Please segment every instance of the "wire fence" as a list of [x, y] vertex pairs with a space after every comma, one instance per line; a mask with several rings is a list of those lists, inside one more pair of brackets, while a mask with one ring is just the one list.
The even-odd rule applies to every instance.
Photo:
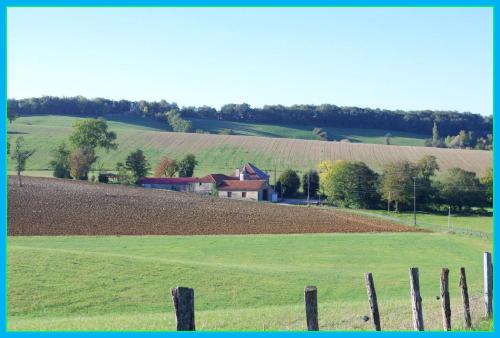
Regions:
[[[417, 227], [428, 229], [439, 232], [444, 232], [460, 234], [483, 238], [486, 239], [492, 239], [492, 233], [471, 229], [473, 228], [462, 227], [458, 227], [454, 225], [450, 224], [450, 226], [428, 222], [418, 220]], [[410, 226], [413, 226], [413, 221], [409, 221], [395, 216], [380, 214], [362, 210], [356, 209], [350, 209], [347, 211], [354, 213], [383, 219]]]

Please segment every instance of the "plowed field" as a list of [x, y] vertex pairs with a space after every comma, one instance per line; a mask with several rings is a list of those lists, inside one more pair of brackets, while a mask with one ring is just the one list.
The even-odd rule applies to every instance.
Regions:
[[190, 235], [213, 234], [264, 234], [354, 232], [406, 232], [416, 230], [405, 226], [366, 217], [326, 209], [286, 206], [267, 203], [237, 201], [162, 190], [155, 190], [57, 179], [24, 177], [23, 187], [18, 187], [16, 177], [8, 177], [8, 235]]

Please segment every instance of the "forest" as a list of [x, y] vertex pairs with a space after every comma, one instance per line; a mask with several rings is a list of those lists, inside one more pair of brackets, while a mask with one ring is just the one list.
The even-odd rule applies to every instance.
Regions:
[[11, 121], [17, 116], [42, 115], [63, 115], [104, 117], [117, 116], [139, 116], [152, 118], [163, 119], [166, 113], [172, 110], [179, 110], [181, 118], [215, 119], [233, 121], [255, 122], [273, 124], [304, 124], [316, 127], [329, 126], [352, 128], [362, 128], [383, 129], [419, 133], [431, 135], [434, 123], [438, 125], [440, 135], [446, 136], [459, 134], [464, 129], [485, 137], [492, 132], [493, 117], [466, 112], [426, 110], [414, 111], [391, 110], [354, 107], [342, 107], [331, 104], [311, 105], [294, 105], [290, 106], [276, 105], [266, 105], [262, 107], [252, 107], [248, 104], [227, 104], [218, 109], [207, 106], [194, 107], [190, 106], [179, 107], [176, 103], [168, 102], [164, 100], [156, 101], [145, 101], [113, 100], [101, 98], [89, 99], [81, 96], [71, 97], [61, 97], [45, 96], [37, 98], [8, 99], [8, 117]]

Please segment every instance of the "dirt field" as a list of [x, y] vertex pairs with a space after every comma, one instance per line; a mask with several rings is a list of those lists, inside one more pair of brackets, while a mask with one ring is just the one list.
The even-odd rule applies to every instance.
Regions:
[[8, 177], [8, 235], [187, 235], [210, 234], [260, 234], [350, 232], [406, 232], [414, 229], [400, 225], [331, 210], [277, 205], [266, 203], [236, 201], [185, 193], [73, 181], [69, 180], [25, 177], [23, 187], [18, 187], [16, 178]]

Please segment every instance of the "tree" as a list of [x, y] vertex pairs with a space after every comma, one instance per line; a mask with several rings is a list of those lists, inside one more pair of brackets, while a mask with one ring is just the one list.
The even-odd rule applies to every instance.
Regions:
[[70, 136], [70, 141], [72, 144], [74, 149], [70, 156], [70, 173], [72, 177], [83, 180], [87, 180], [89, 170], [98, 157], [94, 154], [97, 148], [102, 148], [108, 151], [111, 149], [116, 149], [118, 145], [114, 142], [116, 139], [116, 133], [108, 130], [107, 122], [101, 118], [96, 119], [85, 119], [74, 123], [72, 133]]
[[305, 172], [302, 177], [302, 189], [306, 195], [309, 190], [309, 195], [312, 196], [316, 196], [319, 189], [319, 176], [317, 171], [313, 170], [308, 170], [310, 171]]
[[114, 142], [116, 139], [116, 133], [108, 130], [107, 122], [101, 118], [96, 119], [85, 119], [81, 121], [78, 121], [73, 124], [73, 130], [70, 136], [70, 141], [75, 148], [86, 148], [88, 152], [94, 151], [98, 148], [102, 148], [108, 151], [111, 149], [116, 149], [118, 145]]
[[432, 178], [439, 169], [436, 157], [431, 155], [427, 155], [422, 158], [416, 163], [417, 169], [417, 178], [416, 184], [418, 185], [418, 189], [416, 189], [417, 200], [420, 205], [425, 205], [432, 202], [437, 202], [438, 192], [436, 188], [433, 183]]
[[484, 186], [485, 192], [485, 197], [489, 205], [492, 205], [493, 201], [493, 169], [490, 167], [484, 176], [480, 178], [480, 183]]
[[9, 123], [12, 123], [17, 117], [19, 113], [19, 102], [15, 100], [9, 99], [7, 103], [7, 116]]
[[326, 160], [321, 162], [318, 166], [319, 173], [320, 179], [320, 193], [329, 196], [333, 194], [333, 188], [331, 184], [331, 177], [334, 171], [336, 166], [341, 165], [344, 161], [339, 160], [334, 163], [330, 160]]
[[416, 165], [408, 161], [401, 161], [393, 163], [387, 164], [384, 168], [381, 181], [380, 191], [384, 199], [390, 202], [396, 202], [396, 209], [397, 211], [399, 206], [408, 207], [413, 197], [413, 177], [417, 177], [418, 169]]
[[460, 168], [453, 168], [445, 172], [437, 183], [439, 190], [442, 202], [461, 212], [464, 207], [470, 208], [475, 206], [478, 207], [484, 207], [486, 203], [486, 198], [485, 189], [481, 185], [475, 173], [466, 171]]
[[71, 179], [70, 169], [69, 158], [71, 151], [67, 147], [65, 143], [63, 142], [52, 151], [53, 156], [53, 160], [50, 161], [50, 165], [53, 169], [53, 176], [57, 178], [66, 178]]
[[70, 153], [69, 158], [70, 175], [76, 179], [81, 180], [88, 180], [88, 174], [91, 169], [93, 163], [97, 160], [97, 156], [89, 148], [81, 147], [77, 148]]
[[173, 131], [178, 132], [188, 132], [191, 130], [192, 124], [190, 121], [182, 119], [180, 113], [177, 109], [174, 109], [166, 113], [166, 118]]
[[363, 162], [350, 162], [342, 161], [336, 165], [331, 175], [329, 176], [331, 189], [331, 194], [327, 196], [329, 202], [343, 207], [364, 208], [371, 208], [376, 206], [380, 199], [377, 191], [378, 175], [374, 172]]
[[287, 168], [280, 176], [278, 180], [281, 192], [282, 192], [282, 196], [286, 197], [290, 197], [296, 195], [297, 191], [300, 186], [300, 179], [298, 175], [294, 170], [288, 169]]
[[176, 161], [168, 158], [164, 158], [158, 165], [155, 169], [154, 176], [157, 177], [174, 177], [174, 175], [178, 172], [179, 168]]
[[392, 134], [390, 133], [386, 133], [385, 136], [385, 145], [390, 145], [390, 140], [392, 136]]
[[179, 177], [192, 177], [194, 172], [195, 167], [198, 163], [198, 162], [193, 154], [187, 154], [183, 159], [178, 162], [178, 167]]
[[24, 138], [21, 136], [16, 139], [15, 148], [12, 155], [11, 159], [16, 162], [15, 168], [17, 172], [19, 185], [21, 188], [22, 184], [21, 175], [25, 169], [27, 160], [35, 153], [35, 150], [29, 150], [24, 148]]
[[140, 178], [147, 176], [148, 172], [150, 168], [149, 164], [142, 150], [138, 149], [131, 153], [127, 158], [125, 164], [125, 168], [131, 172], [136, 181]]
[[432, 146], [437, 147], [440, 140], [440, 138], [438, 128], [436, 121], [435, 120], [433, 125], [432, 132]]

